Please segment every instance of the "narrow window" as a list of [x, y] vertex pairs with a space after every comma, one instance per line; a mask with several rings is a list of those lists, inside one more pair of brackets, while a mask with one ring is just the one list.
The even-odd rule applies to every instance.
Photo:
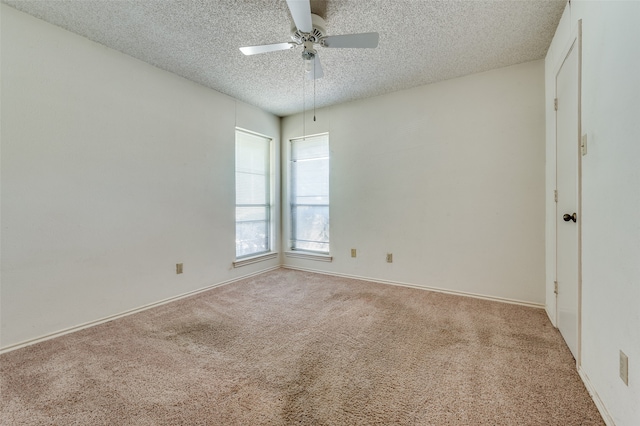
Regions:
[[272, 243], [271, 208], [272, 210], [271, 191], [271, 139], [241, 130], [236, 130], [236, 158], [235, 171], [236, 193], [236, 258], [240, 258], [258, 255], [271, 251]]
[[327, 134], [314, 136], [291, 140], [290, 175], [290, 187], [291, 249], [329, 254], [329, 142]]

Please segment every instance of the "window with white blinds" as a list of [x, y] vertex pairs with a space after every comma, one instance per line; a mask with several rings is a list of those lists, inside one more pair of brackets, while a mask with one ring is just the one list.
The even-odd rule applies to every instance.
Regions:
[[290, 205], [291, 227], [291, 249], [323, 253], [329, 253], [329, 145], [328, 134], [291, 140], [290, 173]]
[[240, 258], [257, 255], [271, 251], [271, 211], [272, 207], [271, 196], [271, 139], [241, 130], [236, 130], [235, 158], [236, 206], [236, 258]]

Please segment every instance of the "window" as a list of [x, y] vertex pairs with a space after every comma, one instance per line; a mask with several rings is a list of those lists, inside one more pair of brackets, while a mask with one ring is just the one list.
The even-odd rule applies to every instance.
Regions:
[[290, 187], [291, 249], [329, 254], [329, 143], [327, 134], [314, 136], [291, 140], [290, 175]]
[[241, 130], [236, 130], [236, 163], [235, 167], [236, 197], [236, 258], [248, 257], [270, 252], [272, 247], [271, 237], [272, 233], [271, 216], [272, 203], [271, 198], [271, 139]]

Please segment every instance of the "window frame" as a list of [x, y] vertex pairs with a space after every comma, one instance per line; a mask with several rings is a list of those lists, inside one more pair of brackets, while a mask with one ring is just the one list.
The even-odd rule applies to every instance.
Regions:
[[[234, 232], [236, 240], [235, 249], [235, 260], [232, 266], [237, 267], [276, 257], [277, 253], [273, 251], [276, 246], [276, 231], [275, 227], [277, 218], [274, 218], [275, 202], [275, 168], [276, 162], [274, 144], [274, 138], [243, 128], [235, 127], [234, 154], [234, 183], [235, 209]], [[238, 154], [238, 134], [244, 134], [249, 136], [263, 139], [267, 144], [267, 159], [268, 170], [265, 176], [267, 181], [265, 185], [267, 193], [265, 198], [266, 203], [260, 205], [266, 207], [266, 225], [265, 223], [267, 249], [238, 256], [238, 207], [250, 207], [255, 205], [242, 204], [238, 204], [238, 189], [237, 184], [238, 166], [237, 162]]]
[[[284, 256], [308, 259], [326, 261], [332, 262], [331, 251], [330, 228], [331, 205], [330, 200], [330, 164], [331, 164], [329, 132], [315, 134], [288, 139], [288, 183], [287, 187], [288, 203], [287, 209], [288, 219], [288, 250]], [[326, 140], [328, 155], [327, 159], [328, 163], [327, 168], [327, 204], [313, 204], [319, 206], [326, 206], [327, 210], [327, 228], [329, 236], [327, 243], [327, 250], [316, 250], [305, 248], [296, 247], [296, 222], [295, 207], [299, 205], [294, 202], [296, 192], [294, 188], [295, 173], [293, 169], [294, 162], [293, 158], [294, 146], [294, 142], [302, 142], [308, 139], [324, 138]]]

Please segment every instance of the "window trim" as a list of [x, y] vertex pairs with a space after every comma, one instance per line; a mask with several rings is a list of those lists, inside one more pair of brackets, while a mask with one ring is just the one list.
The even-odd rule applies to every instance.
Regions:
[[240, 258], [233, 262], [233, 267], [236, 268], [251, 264], [273, 259], [278, 257], [279, 253], [277, 252], [271, 251], [269, 252], [260, 254], [248, 257], [244, 257]]
[[320, 261], [325, 262], [332, 262], [333, 258], [330, 254], [325, 254], [322, 252], [317, 252], [302, 250], [291, 250], [284, 253], [286, 257], [291, 258], [298, 258], [308, 260]]

